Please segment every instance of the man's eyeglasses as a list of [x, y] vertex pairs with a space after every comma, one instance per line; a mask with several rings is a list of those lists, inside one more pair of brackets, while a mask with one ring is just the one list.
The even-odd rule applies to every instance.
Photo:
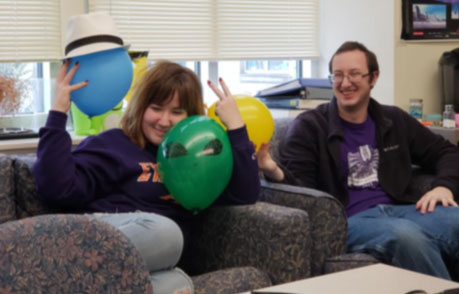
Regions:
[[329, 75], [329, 79], [331, 83], [335, 84], [339, 84], [343, 82], [344, 78], [348, 77], [347, 78], [350, 83], [358, 83], [365, 77], [370, 75], [370, 73], [369, 72], [364, 74], [358, 72], [354, 72], [346, 75], [341, 73], [333, 74]]

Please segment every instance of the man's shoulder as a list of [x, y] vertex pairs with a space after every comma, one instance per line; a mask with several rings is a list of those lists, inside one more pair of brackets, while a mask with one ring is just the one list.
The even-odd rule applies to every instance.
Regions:
[[385, 113], [401, 115], [408, 115], [404, 110], [397, 106], [393, 105], [391, 105], [381, 104], [381, 108]]
[[299, 114], [292, 122], [290, 126], [290, 129], [301, 133], [306, 132], [310, 132], [315, 130], [315, 132], [322, 132], [327, 129], [329, 124], [329, 103], [325, 103], [313, 109], [305, 111]]
[[329, 111], [330, 103], [323, 103], [325, 104], [318, 105], [316, 108], [305, 111], [301, 113], [297, 116], [298, 119], [307, 121], [312, 120], [323, 119], [328, 118], [329, 114]]
[[373, 98], [372, 97], [370, 105], [371, 108], [371, 105], [377, 109], [377, 110], [382, 112], [383, 114], [396, 115], [408, 115], [404, 110], [399, 107], [394, 105], [382, 104], [381, 104], [378, 102]]
[[394, 122], [400, 122], [407, 119], [408, 118], [410, 118], [410, 115], [405, 111], [399, 107], [394, 105], [380, 104], [376, 104], [377, 113], [383, 117], [384, 119], [388, 119]]

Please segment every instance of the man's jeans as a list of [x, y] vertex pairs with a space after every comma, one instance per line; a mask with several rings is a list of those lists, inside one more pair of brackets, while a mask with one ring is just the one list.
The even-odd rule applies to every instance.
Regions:
[[438, 204], [433, 212], [422, 215], [419, 210], [416, 210], [414, 205], [379, 205], [352, 216], [348, 220], [348, 252], [368, 253], [385, 263], [411, 270], [447, 279], [451, 278], [448, 268], [455, 277], [459, 276], [459, 207], [444, 207]]

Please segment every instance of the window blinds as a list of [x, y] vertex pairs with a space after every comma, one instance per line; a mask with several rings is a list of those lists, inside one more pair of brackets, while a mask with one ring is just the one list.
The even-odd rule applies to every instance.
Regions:
[[61, 58], [60, 11], [60, 0], [2, 0], [0, 3], [0, 62], [17, 62], [32, 61], [55, 60]]
[[295, 59], [312, 58], [318, 56], [317, 0], [154, 0], [89, 0], [89, 11], [106, 11], [114, 17], [121, 35], [126, 43], [131, 44], [131, 50], [148, 50], [150, 59], [191, 60], [233, 60], [256, 59]]

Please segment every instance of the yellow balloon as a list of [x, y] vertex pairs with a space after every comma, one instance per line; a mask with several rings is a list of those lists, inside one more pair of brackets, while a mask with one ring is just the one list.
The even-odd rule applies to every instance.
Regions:
[[128, 92], [125, 97], [126, 101], [129, 101], [131, 97], [131, 94], [134, 88], [141, 79], [142, 77], [146, 72], [148, 67], [147, 65], [147, 61], [148, 51], [129, 51], [134, 67], [133, 70], [133, 78], [131, 86]]
[[[233, 95], [236, 100], [242, 119], [245, 123], [250, 141], [255, 144], [255, 150], [258, 151], [262, 143], [268, 143], [274, 132], [274, 121], [268, 108], [259, 100], [251, 96], [239, 95]], [[215, 120], [226, 129], [218, 116], [216, 115], [215, 110], [216, 102], [209, 107], [207, 115]]]

